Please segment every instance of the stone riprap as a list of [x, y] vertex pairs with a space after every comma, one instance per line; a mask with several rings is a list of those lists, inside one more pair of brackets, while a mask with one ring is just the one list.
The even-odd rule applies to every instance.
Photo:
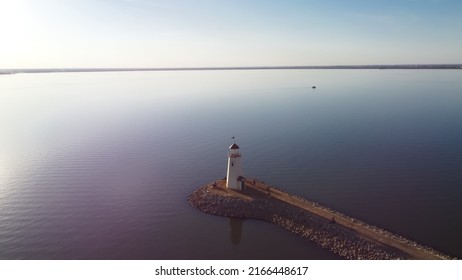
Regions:
[[[247, 180], [245, 190], [239, 191], [227, 189], [224, 181], [221, 180], [201, 187], [192, 193], [188, 198], [189, 203], [194, 207], [203, 212], [214, 215], [234, 218], [263, 220], [273, 223], [314, 243], [346, 259], [414, 259], [418, 258], [439, 259], [449, 259], [446, 255], [402, 237], [347, 216], [343, 214], [289, 193], [259, 181], [253, 180]], [[380, 235], [381, 239], [392, 240], [405, 245], [405, 250], [377, 240], [370, 236], [363, 234], [354, 227], [344, 226], [346, 220], [356, 226]], [[305, 203], [310, 206], [332, 215], [333, 219], [327, 218], [306, 210], [287, 202], [286, 198], [294, 199], [299, 203]], [[341, 223], [332, 219], [343, 220]], [[415, 250], [419, 254], [412, 254]]]

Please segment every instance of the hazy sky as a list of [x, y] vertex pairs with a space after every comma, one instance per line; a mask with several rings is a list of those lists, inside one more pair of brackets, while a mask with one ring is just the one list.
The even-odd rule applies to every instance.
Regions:
[[239, 66], [374, 64], [437, 63], [462, 63], [462, 0], [240, 0], [0, 0], [0, 68], [71, 67], [165, 67], [188, 66]]

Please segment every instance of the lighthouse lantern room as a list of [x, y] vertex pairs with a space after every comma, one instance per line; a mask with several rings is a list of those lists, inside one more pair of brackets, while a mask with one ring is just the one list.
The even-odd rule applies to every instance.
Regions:
[[239, 146], [235, 143], [229, 147], [228, 158], [228, 164], [226, 180], [226, 186], [231, 189], [242, 190], [244, 185], [244, 179], [242, 170], [241, 159], [241, 155], [239, 151]]

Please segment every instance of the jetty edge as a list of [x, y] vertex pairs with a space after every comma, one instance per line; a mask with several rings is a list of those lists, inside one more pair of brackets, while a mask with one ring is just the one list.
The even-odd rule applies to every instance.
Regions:
[[283, 190], [256, 179], [246, 178], [243, 191], [227, 188], [225, 179], [215, 181], [200, 187], [188, 196], [188, 202], [195, 208], [205, 213], [231, 218], [254, 219], [270, 222], [279, 226], [332, 252], [345, 259], [366, 260], [411, 259], [434, 260], [453, 259], [449, 256], [429, 247], [420, 244], [404, 237], [374, 226], [296, 195], [291, 194]]

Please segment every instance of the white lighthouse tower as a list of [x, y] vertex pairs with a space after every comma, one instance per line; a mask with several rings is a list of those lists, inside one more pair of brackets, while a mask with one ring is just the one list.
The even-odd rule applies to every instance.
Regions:
[[242, 190], [244, 185], [244, 179], [242, 170], [241, 159], [241, 155], [239, 151], [239, 147], [235, 142], [229, 147], [228, 160], [228, 164], [226, 180], [226, 187], [232, 189]]

